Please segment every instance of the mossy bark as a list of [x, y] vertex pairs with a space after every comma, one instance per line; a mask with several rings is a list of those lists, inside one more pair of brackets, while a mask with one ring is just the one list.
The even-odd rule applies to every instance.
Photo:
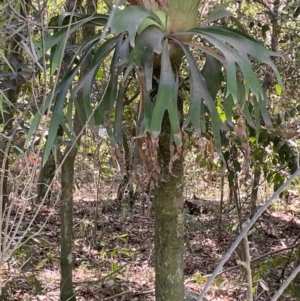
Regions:
[[163, 179], [160, 180], [154, 190], [155, 237], [155, 293], [156, 301], [184, 301], [184, 278], [183, 269], [184, 265], [183, 261], [184, 241], [184, 213], [183, 190], [183, 157], [175, 162], [172, 171], [173, 175], [169, 174], [170, 150], [170, 123], [167, 114], [165, 114], [162, 126], [162, 131], [159, 143], [159, 162], [162, 169]]

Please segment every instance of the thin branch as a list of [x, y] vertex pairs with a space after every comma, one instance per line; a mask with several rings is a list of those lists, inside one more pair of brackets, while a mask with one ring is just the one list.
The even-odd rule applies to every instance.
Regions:
[[221, 190], [220, 203], [219, 208], [218, 225], [218, 241], [219, 243], [221, 239], [221, 235], [222, 219], [223, 210], [224, 198], [224, 189], [225, 173], [225, 169], [226, 167], [224, 163], [222, 163], [221, 180]]
[[[300, 246], [300, 243], [298, 243], [291, 246], [273, 251], [270, 252], [253, 259], [250, 263], [253, 263], [261, 260], [265, 258], [273, 255], [279, 253], [287, 251], [295, 248], [299, 246]], [[240, 265], [236, 265], [226, 269], [218, 273], [217, 276], [229, 272], [238, 268], [240, 268]], [[206, 275], [202, 276], [206, 278], [212, 276], [212, 274], [208, 274]], [[189, 280], [188, 281], [184, 283], [186, 284], [191, 282], [193, 281]]]
[[104, 301], [113, 300], [115, 300], [117, 298], [127, 294], [131, 294], [133, 292], [130, 290], [126, 291], [125, 291], [109, 297], [104, 299]]
[[273, 194], [255, 214], [248, 224], [245, 227], [239, 235], [235, 241], [219, 263], [215, 269], [212, 275], [208, 280], [201, 293], [197, 301], [202, 301], [205, 294], [208, 290], [210, 286], [213, 282], [222, 268], [236, 248], [254, 224], [262, 214], [269, 206], [292, 182], [300, 173], [300, 168], [298, 168], [288, 180], [275, 192]]
[[131, 294], [132, 296], [136, 296], [150, 294], [156, 291], [154, 290], [153, 290], [142, 292], [134, 292], [130, 290], [126, 291], [125, 291], [110, 297], [104, 299], [104, 301], [113, 300], [115, 300], [115, 298], [122, 296], [126, 294]]
[[131, 98], [128, 99], [127, 97], [124, 102], [124, 106], [126, 106], [130, 104], [132, 102], [138, 97], [140, 93], [140, 89], [138, 89]]

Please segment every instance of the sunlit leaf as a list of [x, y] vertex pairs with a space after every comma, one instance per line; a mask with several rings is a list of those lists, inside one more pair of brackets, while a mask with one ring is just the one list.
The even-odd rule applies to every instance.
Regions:
[[278, 84], [276, 84], [275, 87], [276, 91], [279, 96], [282, 94], [282, 87]]
[[[234, 24], [236, 25], [239, 30], [245, 33], [247, 33], [247, 30], [240, 20], [238, 18], [231, 16], [230, 15], [230, 19], [233, 23]], [[254, 26], [254, 23], [253, 24]]]

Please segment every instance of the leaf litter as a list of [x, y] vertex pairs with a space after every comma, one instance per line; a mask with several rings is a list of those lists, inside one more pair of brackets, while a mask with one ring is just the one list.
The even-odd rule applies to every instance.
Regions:
[[[102, 183], [100, 204], [101, 211], [95, 223], [95, 187], [82, 185], [74, 195], [74, 221], [73, 232], [74, 240], [73, 257], [74, 267], [73, 278], [76, 295], [78, 301], [115, 300], [134, 300], [147, 301], [154, 300], [154, 256], [153, 233], [154, 222], [152, 210], [143, 210], [150, 205], [137, 201], [132, 212], [123, 213], [113, 196], [117, 189], [116, 183]], [[57, 300], [59, 296], [60, 268], [59, 263], [59, 245], [60, 227], [59, 204], [42, 207], [32, 227], [41, 227], [45, 219], [49, 218], [40, 235], [17, 250], [9, 261], [1, 269], [2, 294], [9, 296], [7, 300]], [[296, 243], [299, 238], [300, 220], [299, 213], [286, 206], [281, 208], [265, 213], [258, 223], [254, 232], [249, 239], [253, 273], [257, 290], [254, 300], [269, 300], [280, 284], [293, 270], [293, 260], [288, 260], [289, 252], [280, 250]], [[186, 216], [188, 221], [185, 238], [185, 286], [196, 294], [201, 291], [209, 275], [235, 239], [236, 234], [232, 229], [238, 218], [233, 213], [224, 213], [221, 238], [218, 243], [217, 227], [219, 199], [215, 192], [217, 188], [198, 179], [198, 189], [205, 192], [208, 197], [202, 200], [202, 212]], [[206, 296], [208, 300], [228, 300], [245, 301], [247, 293], [242, 271], [237, 265], [238, 256], [236, 252], [231, 257]], [[30, 221], [35, 211], [29, 205], [26, 209], [24, 225]], [[288, 294], [283, 294], [280, 300], [295, 300]], [[255, 260], [271, 252], [275, 252], [262, 260]], [[18, 213], [17, 208], [13, 208], [11, 218]], [[299, 202], [298, 198], [293, 204]]]

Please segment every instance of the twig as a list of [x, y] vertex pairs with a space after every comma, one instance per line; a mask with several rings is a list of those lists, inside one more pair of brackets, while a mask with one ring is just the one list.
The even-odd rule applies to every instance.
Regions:
[[114, 300], [116, 299], [114, 298], [117, 298], [126, 294], [129, 294], [133, 292], [130, 290], [127, 291], [125, 291], [115, 295], [109, 297], [104, 299], [103, 301]]
[[215, 269], [212, 275], [208, 280], [201, 293], [197, 301], [202, 301], [205, 294], [215, 279], [219, 272], [227, 261], [238, 245], [247, 234], [248, 232], [254, 224], [273, 201], [283, 192], [286, 187], [290, 185], [295, 178], [300, 174], [300, 169], [299, 167], [288, 180], [275, 192], [273, 194], [255, 214], [250, 221], [241, 232], [235, 241], [219, 263]]
[[221, 238], [222, 218], [223, 211], [224, 195], [224, 187], [225, 173], [225, 169], [226, 167], [224, 163], [222, 161], [221, 183], [221, 193], [219, 209], [218, 224], [218, 242], [220, 242]]
[[134, 292], [130, 290], [127, 291], [123, 292], [122, 292], [113, 296], [109, 297], [104, 299], [103, 301], [113, 300], [118, 297], [122, 296], [126, 294], [130, 294], [134, 296], [144, 295], [153, 293], [154, 292], [156, 291], [154, 290], [153, 290], [142, 292]]
[[143, 292], [138, 292], [132, 293], [136, 296], [141, 295], [151, 294], [149, 293], [154, 293], [155, 292], [154, 288], [153, 290], [151, 290]]
[[297, 247], [300, 243], [296, 244], [296, 242], [299, 240], [300, 236], [300, 232], [297, 237], [294, 241], [293, 247], [292, 245], [291, 247], [291, 251], [289, 255], [288, 260], [285, 264], [282, 269], [281, 275], [279, 279], [280, 279], [284, 278], [285, 270], [288, 264], [289, 264], [289, 260], [290, 260], [292, 255], [293, 249]]

